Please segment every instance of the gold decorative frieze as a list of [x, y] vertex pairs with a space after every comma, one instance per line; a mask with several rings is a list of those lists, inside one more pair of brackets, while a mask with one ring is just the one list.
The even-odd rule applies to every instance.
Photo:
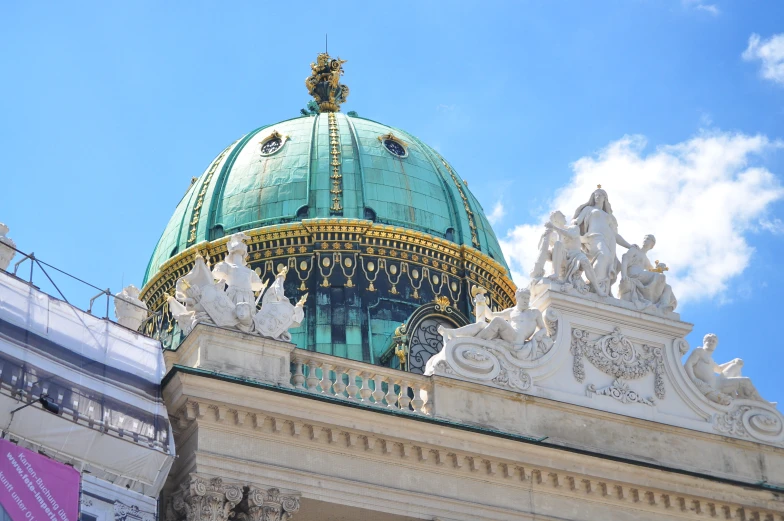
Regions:
[[199, 193], [197, 197], [197, 201], [192, 210], [191, 219], [189, 223], [189, 235], [187, 241], [187, 246], [190, 246], [196, 242], [197, 226], [200, 218], [200, 214], [204, 199], [209, 188], [212, 177], [223, 159], [228, 152], [236, 143], [235, 141], [220, 153], [210, 166], [206, 174]]
[[341, 162], [340, 137], [336, 118], [333, 112], [328, 113], [330, 144], [330, 153], [331, 159], [330, 164], [332, 172], [330, 177], [332, 181], [332, 187], [330, 191], [332, 195], [332, 204], [330, 208], [331, 214], [341, 215], [343, 210], [342, 201], [342, 185]]
[[[375, 223], [365, 220], [328, 218], [312, 219], [246, 231], [249, 260], [261, 277], [273, 276], [282, 265], [297, 274], [302, 292], [307, 290], [307, 281], [314, 269], [318, 270], [320, 286], [329, 287], [332, 274], [340, 273], [346, 287], [354, 287], [362, 277], [369, 292], [378, 291], [379, 276], [387, 281], [389, 295], [393, 297], [401, 293], [404, 287], [410, 287], [412, 298], [419, 299], [424, 286], [435, 295], [457, 302], [464, 298], [464, 292], [473, 284], [489, 288], [494, 307], [505, 308], [513, 305], [515, 286], [502, 266], [485, 254], [468, 246], [461, 245], [417, 231]], [[196, 244], [166, 262], [155, 277], [146, 284], [142, 291], [142, 298], [152, 310], [161, 309], [172, 292], [177, 279], [188, 273], [197, 253], [214, 265], [225, 256], [228, 236], [214, 241]]]
[[471, 209], [464, 191], [458, 178], [451, 168], [442, 156], [438, 155], [440, 160], [449, 173], [455, 185], [462, 200], [469, 224], [469, 227], [471, 231], [472, 243], [475, 248], [480, 248], [480, 245], [477, 234], [477, 228], [475, 223], [473, 211]]

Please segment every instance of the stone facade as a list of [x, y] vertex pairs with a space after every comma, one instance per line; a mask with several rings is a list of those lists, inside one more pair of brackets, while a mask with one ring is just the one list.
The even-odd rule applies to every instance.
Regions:
[[[165, 398], [175, 420], [175, 438], [179, 452], [163, 497], [173, 519], [218, 521], [232, 515], [262, 519], [368, 519], [391, 520], [420, 519], [465, 520], [558, 519], [582, 520], [609, 519], [784, 519], [780, 487], [784, 486], [784, 448], [752, 439], [731, 438], [710, 429], [700, 430], [621, 414], [545, 396], [450, 377], [413, 375], [334, 357], [289, 349], [290, 344], [199, 325], [177, 351], [166, 354], [170, 372], [164, 384]], [[280, 367], [281, 358], [294, 355], [291, 386], [280, 385], [278, 372], [258, 370], [259, 363]], [[209, 346], [212, 359], [236, 360], [222, 372], [201, 365], [196, 346]], [[647, 404], [627, 403], [597, 393], [584, 399], [645, 408]]]

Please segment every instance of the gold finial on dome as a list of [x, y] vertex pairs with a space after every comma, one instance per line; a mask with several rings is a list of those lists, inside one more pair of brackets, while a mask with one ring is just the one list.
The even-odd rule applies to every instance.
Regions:
[[597, 189], [601, 189], [602, 188], [601, 184], [597, 184]]
[[306, 79], [306, 86], [310, 94], [318, 104], [321, 112], [339, 112], [341, 104], [345, 101], [349, 93], [349, 88], [345, 85], [339, 83], [340, 77], [344, 72], [342, 66], [346, 61], [339, 58], [332, 59], [327, 52], [318, 54], [316, 63], [311, 63], [312, 74]]

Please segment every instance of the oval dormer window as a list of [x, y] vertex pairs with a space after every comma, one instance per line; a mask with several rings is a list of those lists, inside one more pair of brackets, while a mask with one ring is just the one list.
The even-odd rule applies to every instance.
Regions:
[[272, 154], [278, 150], [282, 146], [282, 142], [280, 138], [274, 138], [266, 141], [262, 146], [261, 151], [263, 155], [268, 155]]
[[402, 158], [407, 157], [408, 153], [407, 146], [399, 139], [391, 133], [384, 136], [379, 137], [379, 139], [386, 150], [391, 154], [397, 157]]
[[278, 152], [284, 145], [288, 138], [288, 136], [282, 136], [278, 131], [274, 131], [260, 142], [260, 151], [262, 156], [269, 156]]

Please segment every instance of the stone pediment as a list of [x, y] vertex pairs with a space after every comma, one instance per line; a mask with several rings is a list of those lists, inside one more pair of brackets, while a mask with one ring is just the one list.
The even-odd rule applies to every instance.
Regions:
[[[428, 362], [425, 375], [442, 376], [660, 423], [778, 446], [784, 446], [784, 419], [774, 403], [761, 400], [748, 379], [728, 369], [717, 375], [718, 388], [726, 382], [742, 384], [738, 391], [728, 394], [698, 386], [684, 365], [689, 346], [685, 338], [692, 330], [692, 325], [670, 317], [637, 311], [595, 301], [549, 288], [539, 294], [531, 306], [545, 317], [552, 347], [533, 356], [521, 356], [519, 350], [502, 341], [458, 336], [448, 339], [443, 349]], [[742, 361], [737, 360], [719, 366], [723, 368]]]

